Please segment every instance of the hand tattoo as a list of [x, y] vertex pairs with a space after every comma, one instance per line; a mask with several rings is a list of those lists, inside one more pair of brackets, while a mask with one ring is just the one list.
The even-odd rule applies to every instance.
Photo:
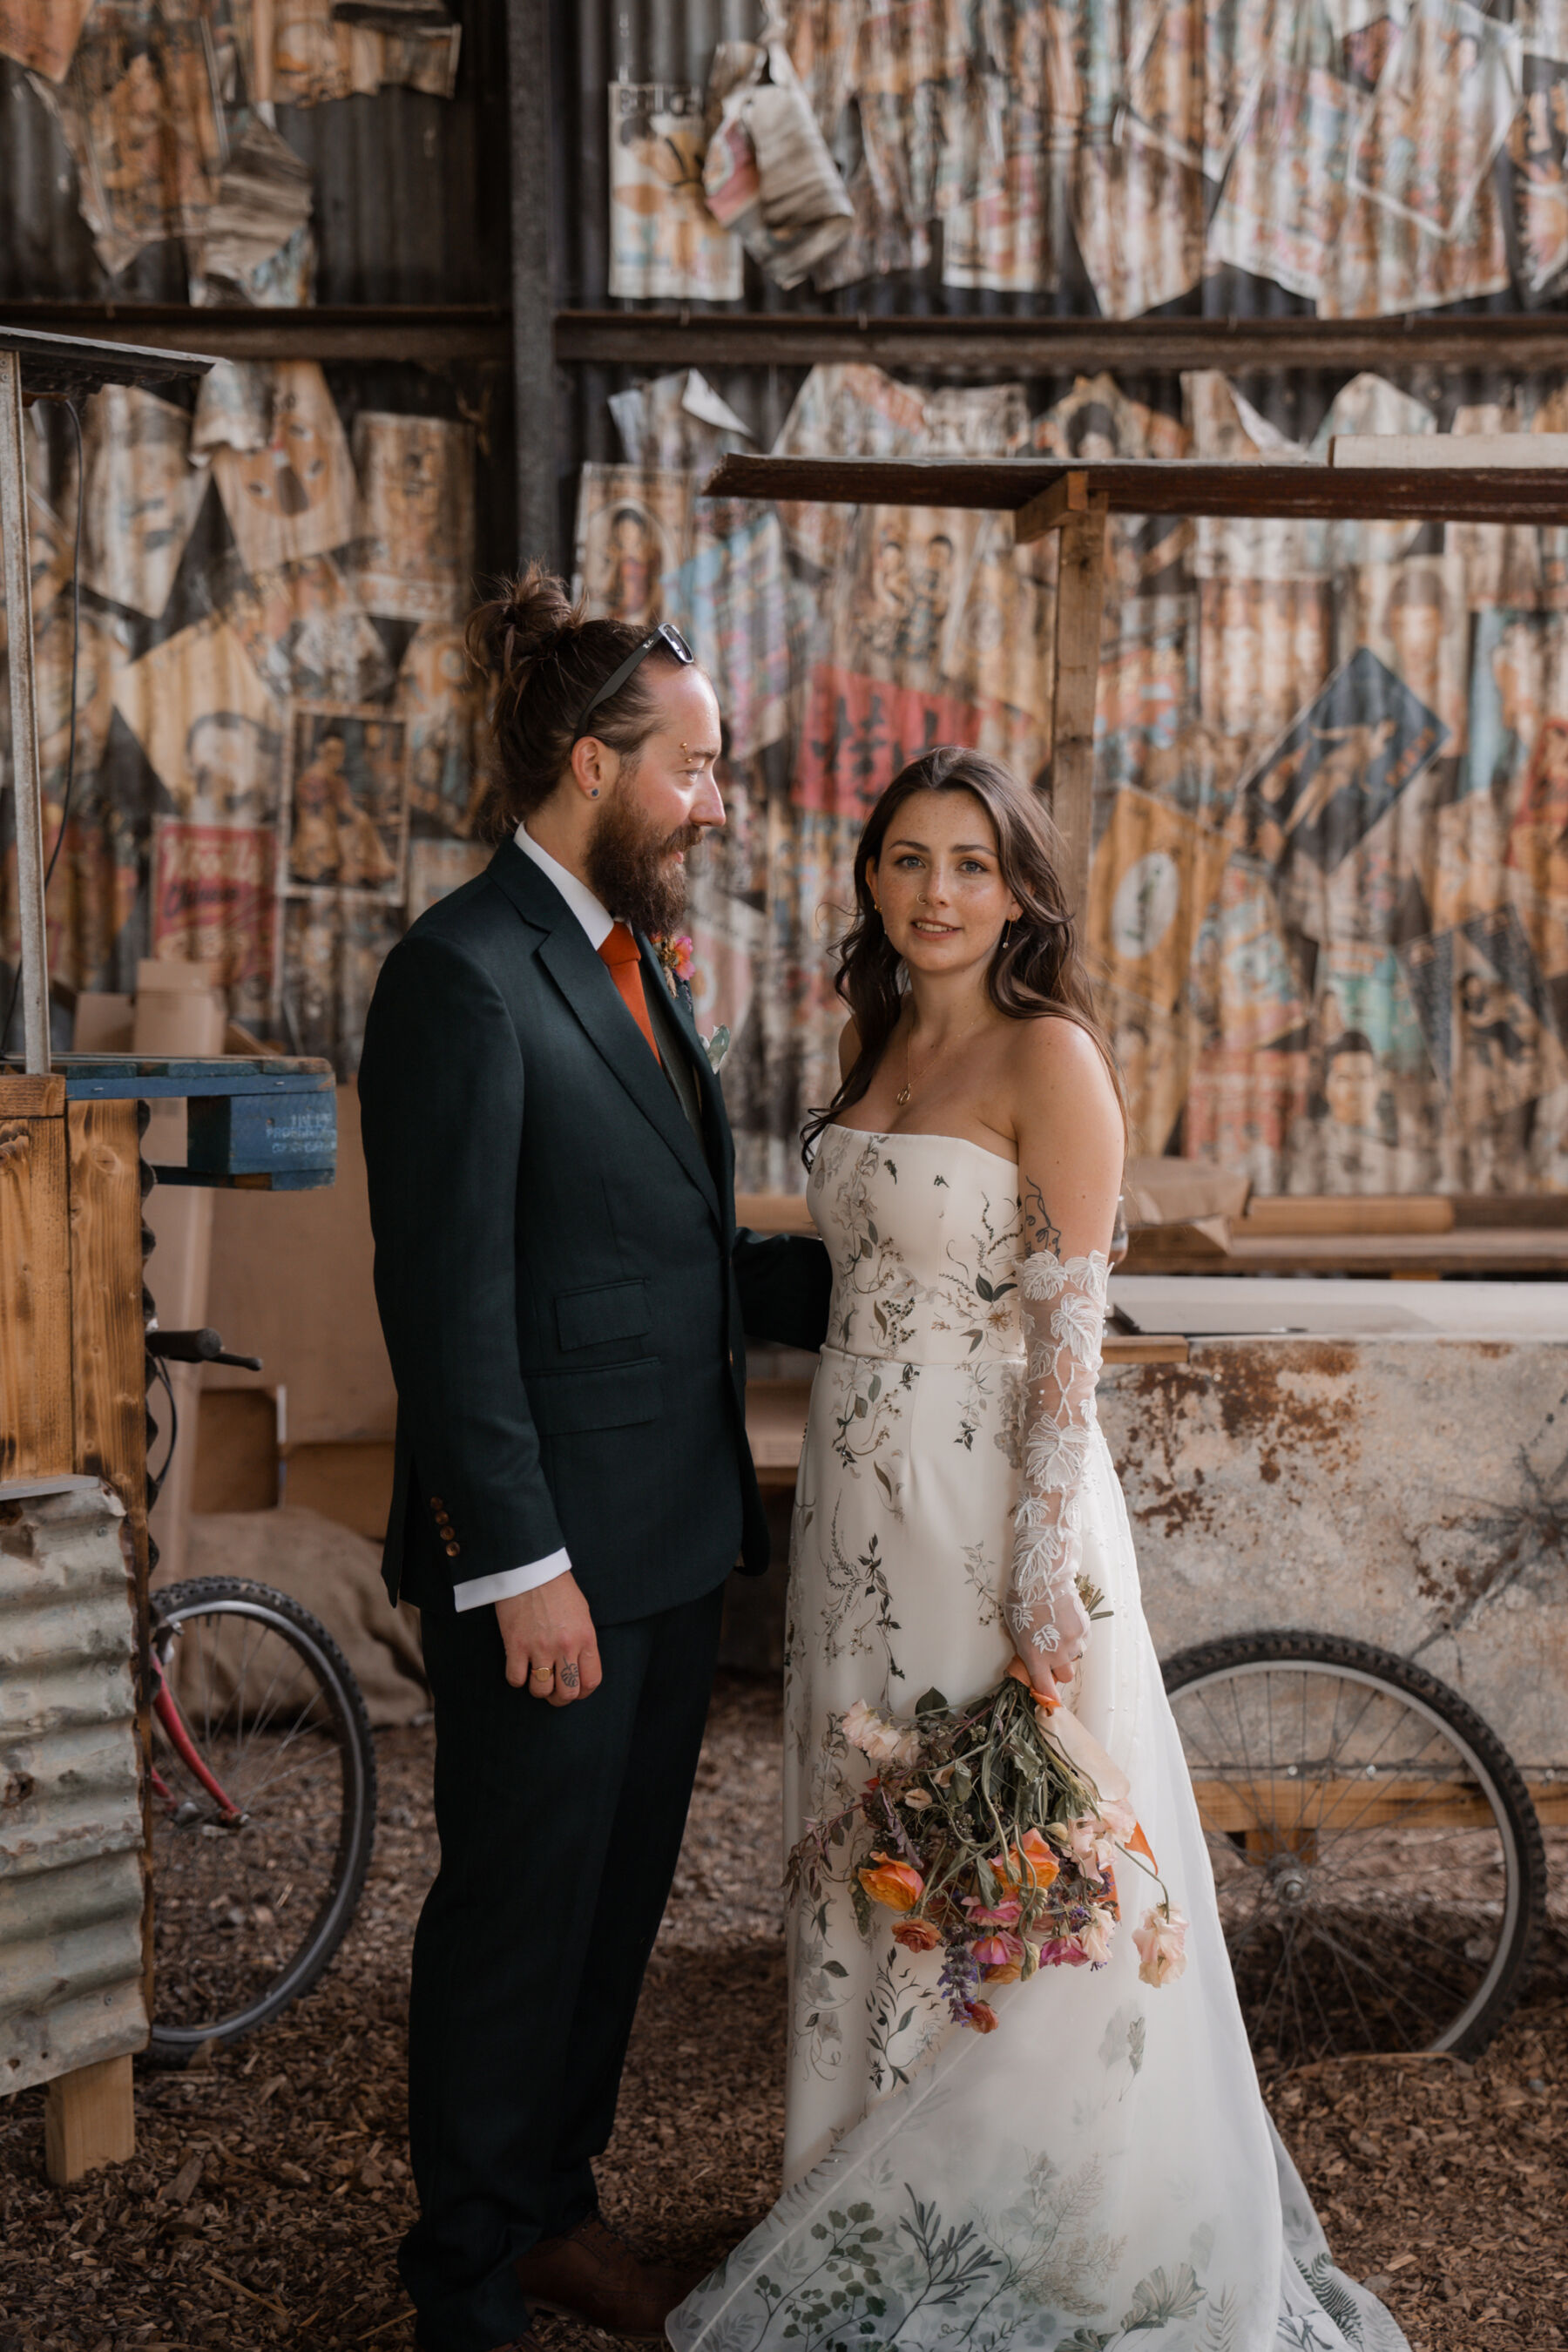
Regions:
[[1049, 1218], [1039, 1185], [1031, 1180], [1026, 1188], [1024, 1207], [1026, 1253], [1046, 1252], [1059, 1255], [1062, 1231]]
[[559, 1679], [563, 1687], [568, 1690], [574, 1690], [578, 1687], [579, 1680], [578, 1670], [574, 1664], [564, 1664], [559, 1671]]

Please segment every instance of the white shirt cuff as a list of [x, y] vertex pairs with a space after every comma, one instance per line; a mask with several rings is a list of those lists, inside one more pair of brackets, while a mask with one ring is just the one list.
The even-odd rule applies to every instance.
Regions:
[[460, 1613], [530, 1591], [572, 1570], [569, 1553], [563, 1548], [532, 1563], [461, 1583], [454, 1588], [454, 1607]]

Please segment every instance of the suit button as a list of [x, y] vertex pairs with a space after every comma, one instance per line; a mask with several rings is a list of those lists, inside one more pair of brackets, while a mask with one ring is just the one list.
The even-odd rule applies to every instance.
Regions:
[[438, 1515], [444, 1512], [445, 1507], [441, 1499], [437, 1496], [432, 1496], [429, 1501], [433, 1511]]
[[454, 1558], [459, 1555], [460, 1546], [455, 1541], [447, 1542], [445, 1549], [447, 1556]]

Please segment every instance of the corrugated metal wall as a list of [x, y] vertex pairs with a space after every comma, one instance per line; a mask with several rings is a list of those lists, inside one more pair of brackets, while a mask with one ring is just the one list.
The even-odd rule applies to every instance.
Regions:
[[58, 1482], [52, 1490], [0, 1487], [0, 2095], [143, 2047], [148, 2028], [142, 1980], [143, 1835], [132, 1664], [134, 1633], [130, 1577], [121, 1546], [122, 1506], [106, 1486], [86, 1478]]
[[[1568, 698], [1559, 536], [1447, 531], [1142, 533], [1132, 522], [1115, 532], [1097, 730], [1096, 872], [1089, 929], [1144, 1147], [1226, 1161], [1268, 1192], [1561, 1190], [1568, 1181], [1568, 904], [1550, 828], [1568, 817], [1551, 780]], [[784, 293], [748, 257], [740, 304], [612, 299], [606, 87], [616, 80], [705, 82], [715, 38], [757, 36], [761, 9], [553, 6], [558, 305], [569, 312], [679, 314], [686, 348], [662, 326], [655, 364], [577, 363], [564, 373], [557, 451], [563, 547], [642, 500], [645, 548], [667, 547], [665, 602], [703, 636], [704, 541], [727, 531], [731, 569], [754, 518], [721, 524], [628, 467], [607, 400], [638, 378], [696, 365], [768, 448], [807, 375], [804, 366], [713, 366], [704, 355], [706, 320], [740, 312], [897, 320], [1140, 318], [1151, 331], [1186, 320], [1369, 320], [1363, 354], [1331, 369], [1194, 364], [1106, 374], [1087, 336], [1061, 374], [949, 367], [948, 383], [1017, 383], [1032, 445], [1066, 454], [1088, 430], [1121, 456], [1247, 456], [1285, 443], [1321, 458], [1323, 432], [1555, 430], [1565, 413], [1563, 378], [1425, 362], [1423, 319], [1401, 335], [1394, 320], [1563, 309], [1568, 251], [1547, 233], [1568, 216], [1568, 176], [1539, 133], [1568, 78], [1545, 22], [1482, 22], [1429, 0], [1369, 30], [1335, 12], [1205, 11], [1188, 0], [1132, 11], [1086, 0], [795, 0], [782, 10], [803, 76], [818, 72], [825, 44], [860, 41], [858, 73], [886, 142], [913, 137], [916, 91], [987, 83], [1015, 135], [1042, 156], [1034, 245], [1007, 290], [942, 283], [949, 214], [927, 200], [928, 262]], [[700, 892], [696, 927], [719, 974], [711, 1010], [737, 1028], [725, 1081], [749, 1181], [799, 1183], [793, 1138], [806, 1106], [831, 1091], [837, 1010], [825, 990], [824, 908], [842, 902], [858, 822], [910, 741], [962, 730], [1025, 766], [1040, 758], [1039, 709], [977, 682], [988, 557], [976, 553], [938, 656], [916, 660], [891, 609], [883, 649], [856, 641], [876, 583], [868, 517], [848, 520], [825, 571], [789, 517], [790, 726], [732, 781], [739, 847]], [[1422, 724], [1437, 748], [1397, 812], [1362, 779], [1321, 839], [1268, 824], [1290, 761], [1350, 757], [1357, 733], [1436, 699]], [[899, 597], [912, 614], [930, 524], [888, 515]], [[892, 395], [867, 377], [802, 452], [889, 445], [832, 440]], [[1406, 141], [1393, 137], [1402, 43], [1414, 64]], [[944, 379], [898, 361], [890, 340], [880, 364], [920, 389]], [[616, 581], [601, 560], [590, 587], [615, 610]]]

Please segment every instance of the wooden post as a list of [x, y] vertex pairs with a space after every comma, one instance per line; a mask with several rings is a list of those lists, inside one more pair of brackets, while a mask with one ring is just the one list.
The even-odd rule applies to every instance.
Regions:
[[75, 1468], [65, 1080], [55, 1077], [0, 1076], [0, 1480], [68, 1475]]
[[130, 2160], [135, 2152], [132, 2057], [124, 2054], [51, 2079], [45, 2088], [46, 2171], [51, 2183], [68, 2186], [101, 2166]]
[[1082, 511], [1065, 506], [1058, 523], [1059, 555], [1056, 613], [1051, 730], [1052, 813], [1066, 845], [1065, 889], [1069, 911], [1080, 925], [1085, 918], [1092, 841], [1094, 721], [1102, 614], [1103, 577], [1109, 500], [1096, 494]]

